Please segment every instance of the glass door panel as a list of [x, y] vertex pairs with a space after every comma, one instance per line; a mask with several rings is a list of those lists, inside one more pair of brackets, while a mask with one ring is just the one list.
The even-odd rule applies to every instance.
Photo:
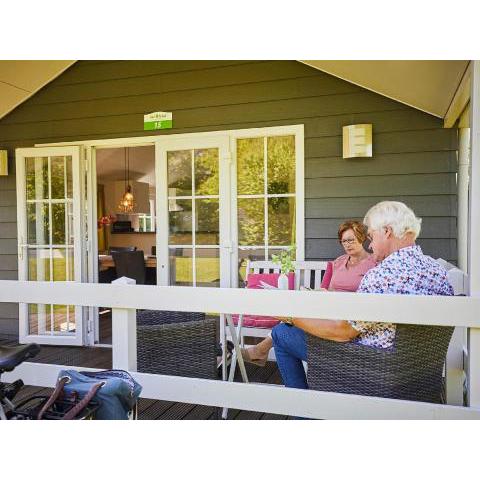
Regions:
[[[160, 284], [165, 284], [202, 287], [206, 286], [213, 287], [220, 286], [223, 278], [223, 286], [228, 286], [230, 253], [228, 240], [230, 236], [229, 223], [225, 220], [228, 216], [221, 191], [225, 187], [221, 181], [222, 176], [228, 175], [228, 139], [224, 137], [207, 137], [184, 140], [163, 140], [159, 145], [157, 185], [159, 185], [157, 201], [159, 205], [165, 205], [158, 210], [165, 213], [164, 223], [167, 234], [157, 238], [157, 252], [162, 252], [166, 242], [168, 260], [162, 261], [159, 255], [160, 268], [168, 267], [168, 275], [156, 274]], [[162, 172], [166, 174], [164, 179]]]
[[[68, 282], [81, 281], [81, 254], [80, 162], [79, 147], [44, 147], [46, 148], [18, 149], [17, 154], [18, 222], [19, 256], [19, 279], [31, 281]], [[34, 341], [39, 343], [79, 345], [83, 343], [82, 308], [71, 305], [39, 304], [37, 305], [20, 305], [20, 338], [21, 342]]]
[[282, 135], [280, 136], [264, 136], [248, 138], [237, 138], [236, 143], [236, 178], [237, 190], [236, 194], [238, 249], [238, 285], [243, 287], [245, 280], [245, 271], [247, 260], [269, 260], [272, 253], [295, 244], [297, 227], [296, 216], [296, 144], [294, 135]]

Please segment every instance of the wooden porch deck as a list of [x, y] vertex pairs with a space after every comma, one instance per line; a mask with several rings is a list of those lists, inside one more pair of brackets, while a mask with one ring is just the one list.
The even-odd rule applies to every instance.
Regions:
[[[42, 346], [42, 350], [32, 362], [37, 363], [46, 363], [80, 367], [107, 369], [112, 368], [112, 352], [110, 348], [94, 347], [74, 347]], [[144, 420], [212, 420], [217, 419], [217, 408], [208, 406], [155, 400], [142, 398], [139, 403], [139, 419]], [[281, 378], [275, 362], [270, 362], [264, 367], [247, 364], [247, 371], [251, 382], [281, 384]], [[275, 414], [229, 409], [228, 419], [243, 420], [285, 420], [289, 417]], [[25, 386], [18, 395], [18, 400], [33, 394], [46, 394], [52, 391], [52, 388], [46, 388], [30, 386]], [[16, 341], [5, 339], [0, 339], [0, 344], [6, 346], [18, 345]], [[237, 368], [236, 381], [241, 381]]]

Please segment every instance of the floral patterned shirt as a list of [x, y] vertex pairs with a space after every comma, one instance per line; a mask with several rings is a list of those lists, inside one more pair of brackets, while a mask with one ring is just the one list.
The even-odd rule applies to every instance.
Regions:
[[[446, 270], [432, 258], [423, 254], [420, 246], [416, 245], [403, 248], [391, 254], [375, 267], [366, 273], [357, 291], [359, 293], [422, 295], [453, 295], [453, 287], [448, 283]], [[350, 321], [351, 326], [360, 332], [354, 341], [361, 344], [382, 348], [388, 348], [393, 346], [396, 324], [359, 321]]]

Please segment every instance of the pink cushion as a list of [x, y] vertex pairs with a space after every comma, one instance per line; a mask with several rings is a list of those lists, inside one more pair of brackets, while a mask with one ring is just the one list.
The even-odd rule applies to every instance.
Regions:
[[[278, 283], [279, 273], [256, 273], [252, 274], [249, 274], [247, 278], [247, 289], [264, 289], [261, 282], [277, 287]], [[253, 315], [243, 315], [243, 327], [268, 328], [272, 328], [280, 322], [276, 317]], [[293, 290], [295, 283], [295, 276], [294, 272], [290, 272], [288, 275], [289, 290]], [[238, 325], [239, 314], [232, 315], [234, 324]]]
[[[274, 317], [263, 316], [251, 315], [244, 315], [243, 320], [242, 327], [268, 328], [272, 328], [279, 323], [278, 319]], [[234, 324], [236, 325], [238, 324], [239, 316], [238, 314], [234, 314], [232, 317]]]
[[[279, 273], [254, 273], [248, 275], [247, 280], [247, 288], [252, 289], [262, 289], [262, 282], [266, 283], [272, 286], [277, 287], [278, 283]], [[295, 275], [293, 271], [288, 274], [288, 282], [289, 290], [293, 290], [295, 281]]]
[[327, 267], [321, 283], [321, 288], [323, 288], [328, 289], [332, 278], [333, 272], [333, 263], [334, 262], [330, 261], [327, 263]]

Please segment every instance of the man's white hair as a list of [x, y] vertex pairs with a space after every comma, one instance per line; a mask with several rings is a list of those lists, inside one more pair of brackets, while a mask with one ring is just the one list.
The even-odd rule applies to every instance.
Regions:
[[373, 230], [378, 230], [385, 227], [391, 227], [394, 235], [399, 239], [403, 238], [406, 234], [412, 234], [415, 240], [420, 233], [421, 227], [421, 218], [416, 217], [415, 212], [402, 202], [392, 201], [382, 201], [370, 208], [366, 214], [364, 220], [364, 224], [369, 228]]

